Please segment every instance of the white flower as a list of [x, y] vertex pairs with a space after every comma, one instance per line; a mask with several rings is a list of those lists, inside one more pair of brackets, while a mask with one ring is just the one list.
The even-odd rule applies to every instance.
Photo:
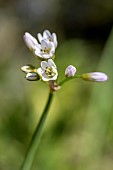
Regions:
[[52, 33], [51, 35], [50, 31], [46, 30], [43, 32], [43, 35], [40, 33], [37, 34], [38, 39], [40, 43], [41, 43], [41, 42], [43, 39], [47, 39], [54, 44], [55, 48], [56, 48], [58, 44], [57, 39], [57, 37], [55, 33]]
[[65, 76], [69, 78], [69, 77], [73, 77], [74, 76], [76, 72], [76, 68], [72, 65], [70, 65], [66, 68], [65, 72]]
[[104, 73], [100, 72], [90, 72], [92, 73], [88, 73], [82, 74], [82, 78], [85, 80], [90, 81], [102, 82], [108, 80], [108, 76]]
[[56, 80], [58, 75], [57, 69], [55, 64], [52, 59], [50, 59], [46, 62], [47, 61], [42, 61], [41, 64], [41, 68], [38, 68], [37, 70], [38, 75], [39, 74], [43, 81], [45, 81]]
[[37, 44], [36, 47], [35, 51], [35, 55], [43, 59], [47, 59], [52, 58], [55, 52], [55, 48], [52, 42], [51, 42], [47, 39], [45, 39], [41, 41], [41, 44]]
[[33, 51], [34, 51], [36, 46], [38, 43], [38, 42], [30, 33], [26, 32], [23, 37], [25, 42], [25, 43], [30, 50]]
[[55, 33], [52, 33], [52, 34], [47, 30], [46, 29], [43, 33], [43, 37], [39, 32], [38, 36], [39, 42], [29, 33], [27, 32], [25, 33], [23, 38], [24, 38], [25, 43], [30, 50], [37, 56], [42, 59], [48, 59], [53, 57], [55, 52], [55, 49], [57, 45], [57, 38]]

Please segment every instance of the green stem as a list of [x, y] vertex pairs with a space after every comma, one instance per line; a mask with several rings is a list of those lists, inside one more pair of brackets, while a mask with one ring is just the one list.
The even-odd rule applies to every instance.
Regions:
[[60, 85], [60, 86], [64, 84], [66, 82], [73, 79], [77, 78], [81, 78], [81, 75], [75, 75], [74, 77], [66, 78], [58, 84]]
[[48, 115], [48, 111], [50, 107], [52, 101], [53, 95], [54, 94], [50, 92], [47, 103], [41, 117], [39, 122], [37, 126], [35, 131], [31, 140], [31, 142], [27, 151], [27, 153], [25, 157], [25, 159], [22, 166], [21, 170], [30, 170], [32, 165], [32, 163], [34, 159], [36, 152], [37, 149], [39, 144], [40, 140], [43, 130], [43, 129], [47, 115]]

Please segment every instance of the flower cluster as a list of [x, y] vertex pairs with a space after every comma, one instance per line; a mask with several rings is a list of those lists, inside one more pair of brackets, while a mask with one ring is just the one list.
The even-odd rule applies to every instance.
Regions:
[[25, 43], [27, 46], [32, 52], [35, 56], [41, 59], [41, 64], [40, 62], [41, 67], [39, 68], [37, 68], [31, 65], [28, 65], [21, 67], [21, 70], [26, 73], [26, 79], [31, 81], [35, 81], [40, 79], [44, 81], [48, 81], [55, 80], [57, 79], [58, 73], [57, 68], [53, 60], [54, 60], [55, 54], [55, 50], [58, 44], [57, 39], [57, 37], [55, 33], [52, 33], [52, 34], [47, 30], [46, 30], [42, 33], [44, 34], [38, 33], [37, 36], [38, 40], [33, 37], [30, 33], [26, 32], [24, 36], [24, 39]]
[[[60, 87], [57, 83], [56, 81], [58, 76], [58, 73], [57, 68], [54, 62], [55, 55], [55, 51], [58, 45], [57, 38], [56, 34], [54, 33], [51, 34], [48, 30], [46, 30], [42, 33], [44, 34], [38, 33], [37, 35], [37, 39], [33, 37], [30, 33], [26, 32], [24, 35], [24, 39], [25, 43], [35, 56], [40, 59], [40, 66], [41, 67], [37, 68], [31, 65], [28, 65], [21, 67], [21, 70], [26, 73], [26, 76], [25, 76], [27, 80], [32, 81], [43, 80], [41, 81], [49, 82], [51, 91], [55, 91], [58, 90]], [[71, 78], [81, 78], [84, 80], [90, 81], [101, 82], [105, 81], [109, 78], [108, 77], [105, 73], [97, 72], [85, 73], [81, 75], [75, 75], [76, 73], [76, 68], [72, 65], [70, 65], [66, 68], [65, 73], [65, 78], [60, 84], [59, 82], [60, 86], [62, 84]]]

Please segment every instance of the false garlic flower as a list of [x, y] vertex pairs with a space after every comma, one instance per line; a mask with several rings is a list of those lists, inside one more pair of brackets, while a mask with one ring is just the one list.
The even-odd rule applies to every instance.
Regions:
[[57, 69], [55, 64], [52, 59], [48, 59], [47, 63], [46, 61], [42, 61], [41, 64], [41, 68], [39, 68], [38, 67], [37, 72], [40, 76], [43, 81], [47, 81], [56, 80], [58, 75]]
[[90, 73], [86, 73], [82, 74], [81, 78], [88, 81], [101, 82], [107, 81], [108, 80], [108, 76], [104, 73], [100, 72], [92, 72]]
[[44, 60], [52, 58], [54, 56], [55, 50], [57, 46], [58, 43], [57, 40], [56, 34], [54, 33], [51, 34], [48, 30], [46, 30], [43, 32], [43, 36], [39, 33], [37, 34], [38, 38], [38, 40], [34, 38], [31, 34], [27, 32], [25, 33], [23, 38], [24, 38], [25, 43], [30, 50], [34, 53], [34, 55]]
[[42, 59], [48, 59], [53, 57], [55, 52], [55, 48], [54, 44], [47, 39], [43, 39], [41, 42], [41, 44], [37, 44], [36, 47], [35, 51], [35, 55]]
[[35, 51], [36, 47], [36, 46], [38, 43], [38, 42], [30, 33], [26, 32], [23, 37], [25, 43], [29, 49], [33, 52]]
[[52, 33], [51, 35], [50, 31], [46, 30], [43, 32], [43, 35], [40, 33], [37, 34], [38, 39], [40, 43], [41, 43], [41, 42], [43, 39], [47, 39], [54, 44], [55, 48], [56, 48], [58, 44], [57, 39], [57, 37], [55, 33]]
[[66, 68], [65, 72], [65, 76], [68, 78], [73, 77], [74, 76], [76, 72], [76, 68], [72, 65], [70, 65]]

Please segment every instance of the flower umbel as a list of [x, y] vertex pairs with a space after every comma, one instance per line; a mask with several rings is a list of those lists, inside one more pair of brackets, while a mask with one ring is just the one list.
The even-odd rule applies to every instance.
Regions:
[[50, 59], [46, 62], [47, 61], [42, 61], [41, 64], [41, 68], [38, 68], [37, 73], [38, 71], [38, 73], [44, 82], [45, 81], [56, 80], [58, 75], [57, 68], [55, 64], [52, 59]]
[[58, 43], [56, 34], [54, 33], [51, 34], [48, 30], [44, 30], [43, 34], [39, 33], [37, 34], [38, 40], [37, 40], [30, 34], [26, 32], [24, 36], [24, 40], [28, 48], [32, 51], [34, 55], [40, 58], [42, 60], [37, 60], [41, 63], [38, 63], [42, 66], [39, 68], [35, 67], [31, 65], [26, 65], [21, 67], [21, 70], [26, 74], [25, 78], [30, 81], [34, 81], [41, 80], [47, 82], [48, 82], [49, 88], [50, 91], [48, 99], [44, 110], [37, 126], [32, 138], [24, 161], [22, 166], [22, 170], [30, 170], [32, 165], [33, 160], [42, 135], [43, 129], [45, 122], [51, 103], [54, 93], [52, 92], [58, 91], [62, 85], [66, 82], [76, 78], [81, 78], [88, 81], [102, 82], [107, 81], [108, 77], [105, 73], [97, 72], [87, 73], [80, 75], [74, 73], [76, 73], [76, 69], [73, 65], [69, 65], [65, 70], [65, 79], [58, 83], [57, 82], [58, 73], [57, 68], [54, 62], [55, 50], [57, 46]]
[[93, 72], [89, 73], [86, 73], [82, 74], [81, 78], [85, 80], [90, 81], [100, 82], [107, 81], [108, 80], [108, 76], [104, 73], [100, 72]]

